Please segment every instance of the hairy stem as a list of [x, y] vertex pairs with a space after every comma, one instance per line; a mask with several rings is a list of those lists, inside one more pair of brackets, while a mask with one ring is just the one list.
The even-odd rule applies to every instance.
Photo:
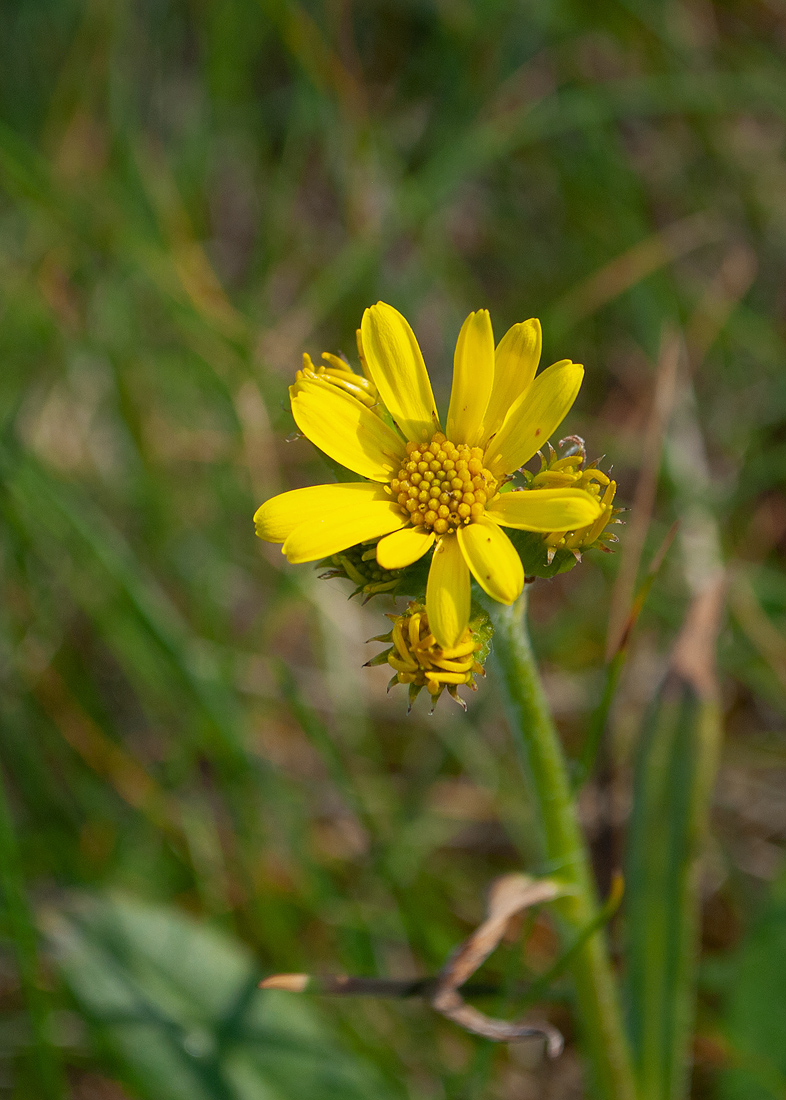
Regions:
[[[525, 620], [526, 594], [512, 607], [497, 605], [492, 609], [495, 629], [494, 648], [506, 692], [511, 729], [521, 764], [537, 808], [544, 852], [550, 871], [573, 888], [572, 895], [555, 903], [566, 944], [574, 940], [596, 917], [598, 906], [586, 843], [579, 827], [563, 751], [538, 674]], [[635, 1092], [628, 1041], [623, 1028], [616, 987], [603, 931], [599, 930], [584, 942], [571, 964], [581, 1036], [590, 1069], [592, 1094], [600, 1100], [634, 1100]]]

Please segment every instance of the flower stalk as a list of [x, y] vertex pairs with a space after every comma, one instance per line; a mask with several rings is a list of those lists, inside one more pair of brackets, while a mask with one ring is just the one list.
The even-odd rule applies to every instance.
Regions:
[[[526, 625], [526, 591], [514, 606], [490, 605], [495, 628], [494, 651], [499, 666], [507, 700], [511, 730], [522, 768], [535, 800], [544, 854], [550, 871], [571, 887], [572, 894], [555, 903], [566, 949], [598, 915], [598, 905], [587, 846], [577, 820], [565, 758], [541, 683]], [[628, 1038], [624, 1031], [615, 981], [603, 932], [599, 930], [585, 942], [573, 957], [572, 970], [578, 1017], [586, 1056], [590, 1069], [592, 1094], [601, 1100], [636, 1100]]]

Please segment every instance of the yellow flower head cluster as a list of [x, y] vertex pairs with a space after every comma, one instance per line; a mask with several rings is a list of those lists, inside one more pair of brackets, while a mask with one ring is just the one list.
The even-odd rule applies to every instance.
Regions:
[[476, 691], [475, 676], [484, 676], [485, 672], [478, 658], [488, 651], [488, 642], [483, 639], [480, 631], [468, 626], [456, 645], [451, 648], [441, 648], [430, 628], [426, 608], [422, 603], [411, 601], [403, 615], [387, 615], [393, 624], [392, 631], [371, 640], [392, 643], [391, 647], [368, 662], [369, 666], [386, 663], [395, 671], [387, 690], [399, 683], [409, 686], [409, 708], [424, 687], [432, 697], [432, 709], [446, 688], [453, 699], [466, 710], [466, 704], [457, 693], [458, 686], [465, 685]]
[[573, 530], [551, 532], [544, 536], [544, 544], [547, 549], [546, 565], [550, 565], [558, 551], [567, 550], [580, 562], [584, 550], [597, 547], [609, 553], [612, 545], [620, 540], [608, 529], [623, 522], [617, 517], [622, 509], [614, 507], [617, 484], [598, 465], [599, 460], [587, 463], [585, 442], [581, 437], [573, 435], [560, 441], [560, 446], [569, 445], [567, 452], [560, 455], [549, 443], [547, 453], [538, 451], [541, 466], [536, 475], [524, 470], [525, 481], [530, 489], [569, 487], [580, 489], [596, 498], [601, 510], [592, 523]]
[[[293, 415], [299, 430], [327, 455], [365, 480], [306, 488], [280, 495], [263, 504], [254, 517], [258, 536], [282, 545], [289, 562], [314, 562], [375, 538], [377, 563], [385, 570], [404, 569], [433, 549], [426, 591], [427, 619], [438, 646], [452, 650], [466, 634], [470, 613], [470, 577], [494, 600], [510, 605], [521, 592], [525, 580], [521, 561], [503, 527], [546, 533], [575, 531], [594, 524], [603, 511], [596, 496], [574, 487], [536, 488], [520, 492], [506, 492], [506, 481], [543, 446], [571, 408], [583, 380], [582, 366], [563, 359], [536, 376], [541, 350], [541, 327], [535, 318], [513, 326], [496, 347], [488, 310], [471, 313], [462, 326], [456, 346], [452, 392], [443, 432], [428, 375], [416, 338], [404, 316], [381, 301], [364, 312], [358, 344], [368, 385], [361, 384], [362, 396], [350, 391], [353, 379], [340, 377], [347, 365], [331, 359], [321, 373], [307, 364], [290, 391]], [[377, 396], [378, 406], [368, 407], [369, 395]]]

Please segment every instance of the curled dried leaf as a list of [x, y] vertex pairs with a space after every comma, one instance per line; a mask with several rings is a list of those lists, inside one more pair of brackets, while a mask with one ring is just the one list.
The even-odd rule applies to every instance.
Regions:
[[[544, 1037], [549, 1057], [557, 1057], [563, 1050], [563, 1038], [557, 1030], [545, 1022], [503, 1021], [486, 1015], [465, 1002], [459, 990], [497, 947], [506, 933], [512, 919], [524, 909], [559, 898], [569, 892], [565, 885], [554, 879], [537, 879], [525, 874], [510, 874], [496, 879], [489, 892], [486, 917], [479, 927], [455, 950], [437, 976], [433, 978], [402, 980], [339, 976], [314, 977], [303, 974], [275, 974], [260, 982], [260, 988], [300, 992], [366, 995], [395, 997], [424, 996], [436, 1011], [467, 1031], [495, 1042], [509, 1042], [532, 1037]], [[480, 986], [472, 991], [484, 992]]]

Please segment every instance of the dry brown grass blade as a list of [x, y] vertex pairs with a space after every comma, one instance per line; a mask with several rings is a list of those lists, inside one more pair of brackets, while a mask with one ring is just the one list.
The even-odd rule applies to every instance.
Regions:
[[652, 585], [658, 574], [679, 530], [680, 521], [676, 520], [670, 528], [652, 559], [648, 568], [644, 579], [632, 603], [622, 628], [618, 643], [611, 657], [612, 661], [626, 650], [632, 633], [643, 607]]
[[[634, 497], [631, 517], [622, 553], [622, 560], [611, 602], [606, 655], [608, 661], [620, 645], [633, 596], [637, 575], [656, 495], [658, 467], [669, 422], [677, 397], [677, 374], [683, 351], [682, 337], [675, 331], [664, 333], [661, 345], [653, 405], [645, 437], [641, 470]], [[753, 282], [757, 269], [756, 256], [746, 244], [737, 242], [727, 250], [714, 277], [707, 286], [686, 327], [683, 346], [687, 349], [687, 372], [682, 402], [692, 397], [691, 372], [697, 370], [733, 312]], [[687, 236], [710, 232], [713, 223], [707, 222], [703, 231], [700, 219]], [[690, 218], [678, 223], [667, 232], [675, 231], [683, 224], [687, 229]], [[689, 536], [684, 526], [680, 535], [683, 541]], [[601, 279], [602, 271], [592, 278]], [[695, 419], [691, 411], [691, 428]]]
[[573, 324], [585, 317], [589, 316], [657, 270], [702, 246], [719, 240], [724, 235], [724, 225], [716, 218], [702, 211], [682, 219], [649, 236], [602, 267], [568, 293], [557, 303], [556, 310]]
[[620, 566], [611, 599], [605, 659], [609, 661], [618, 650], [634, 598], [637, 576], [656, 497], [658, 474], [664, 438], [675, 401], [677, 372], [683, 345], [679, 334], [673, 330], [667, 330], [663, 334], [655, 382], [653, 401], [642, 449], [642, 462], [632, 504], [631, 515], [622, 550]]
[[717, 702], [718, 692], [716, 664], [716, 647], [726, 595], [726, 577], [722, 571], [717, 573], [702, 591], [695, 595], [672, 653], [671, 668], [683, 680], [690, 684], [700, 700]]
[[741, 567], [733, 573], [728, 595], [731, 610], [741, 629], [763, 660], [768, 664], [784, 691], [786, 691], [786, 638], [771, 621], [762, 607], [749, 577], [743, 571]]
[[42, 671], [30, 685], [37, 700], [63, 738], [92, 770], [107, 781], [124, 801], [144, 814], [154, 826], [180, 841], [179, 832], [174, 825], [164, 792], [141, 764], [120, 745], [107, 736], [99, 726], [76, 701], [62, 677], [50, 666]]
[[552, 879], [536, 879], [524, 874], [509, 874], [496, 879], [489, 892], [486, 919], [454, 952], [436, 977], [409, 981], [337, 976], [316, 978], [306, 974], [275, 974], [260, 982], [260, 988], [292, 992], [312, 992], [334, 994], [358, 994], [393, 997], [424, 996], [436, 1011], [471, 1033], [496, 1042], [508, 1042], [531, 1037], [544, 1037], [549, 1057], [557, 1057], [563, 1050], [563, 1038], [556, 1029], [545, 1023], [508, 1022], [490, 1017], [466, 1003], [458, 991], [498, 946], [514, 917], [526, 908], [553, 900], [564, 895], [565, 887]]
[[707, 353], [721, 332], [730, 316], [750, 287], [756, 275], [758, 266], [757, 257], [751, 248], [743, 243], [736, 243], [731, 246], [722, 259], [715, 276], [708, 284], [690, 319], [686, 331], [686, 340], [689, 362], [696, 367], [702, 363]]

